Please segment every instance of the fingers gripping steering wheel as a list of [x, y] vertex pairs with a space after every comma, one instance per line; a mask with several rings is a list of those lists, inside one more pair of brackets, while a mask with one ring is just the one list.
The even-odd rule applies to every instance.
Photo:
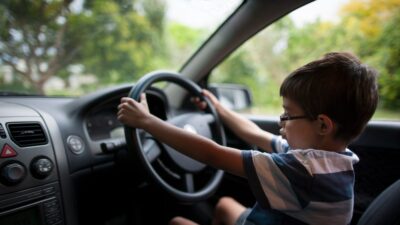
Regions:
[[[125, 134], [128, 150], [135, 157], [140, 161], [142, 167], [156, 184], [172, 196], [181, 201], [188, 202], [194, 202], [203, 200], [208, 198], [216, 191], [223, 176], [223, 170], [212, 169], [212, 174], [207, 182], [199, 188], [195, 187], [195, 174], [205, 169], [206, 165], [184, 155], [164, 144], [159, 142], [153, 138], [143, 138], [143, 130], [125, 126]], [[178, 85], [188, 91], [191, 96], [198, 97], [207, 103], [207, 109], [203, 112], [196, 112], [184, 113], [172, 116], [172, 118], [168, 118], [167, 122], [171, 123], [176, 126], [201, 135], [213, 140], [222, 145], [226, 145], [226, 139], [222, 124], [214, 107], [207, 98], [202, 95], [202, 89], [194, 82], [177, 74], [169, 72], [153, 72], [142, 77], [130, 91], [129, 97], [139, 101], [140, 95], [146, 91], [152, 84], [162, 81], [170, 82]], [[184, 171], [184, 175], [179, 178], [183, 182], [183, 187], [177, 188], [159, 174], [152, 164], [157, 161], [161, 154], [168, 154], [174, 165]]]

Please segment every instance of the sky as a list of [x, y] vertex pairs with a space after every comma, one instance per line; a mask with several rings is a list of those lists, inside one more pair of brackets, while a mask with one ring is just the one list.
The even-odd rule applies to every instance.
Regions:
[[233, 12], [236, 7], [241, 4], [241, 0], [166, 0], [167, 4], [167, 18], [174, 21], [193, 27], [203, 28], [204, 27], [210, 27], [210, 25], [217, 23], [227, 17], [227, 15]]
[[300, 26], [305, 23], [312, 22], [319, 18], [322, 20], [327, 20], [334, 21], [338, 18], [336, 16], [342, 5], [346, 4], [350, 0], [318, 0], [311, 3], [291, 13], [290, 16], [297, 26]]
[[[237, 0], [167, 0], [168, 8], [167, 17], [172, 20], [178, 21], [187, 25], [195, 27], [206, 27], [221, 21], [230, 13], [231, 13], [236, 5], [240, 4], [241, 1]], [[335, 20], [335, 17], [342, 4], [349, 2], [349, 0], [317, 0], [291, 13], [290, 16], [298, 27], [305, 23], [313, 21], [318, 18], [322, 20]]]

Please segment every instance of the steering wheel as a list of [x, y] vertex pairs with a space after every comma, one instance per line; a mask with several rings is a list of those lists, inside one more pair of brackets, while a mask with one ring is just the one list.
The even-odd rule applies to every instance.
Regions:
[[[160, 142], [147, 133], [140, 129], [125, 126], [124, 128], [128, 151], [138, 158], [142, 167], [156, 184], [172, 196], [181, 201], [186, 202], [195, 202], [207, 199], [216, 191], [222, 179], [224, 172], [221, 170], [210, 168], [206, 165], [186, 156], [165, 144]], [[170, 72], [152, 72], [142, 77], [130, 91], [129, 96], [137, 101], [140, 99], [140, 95], [150, 88], [152, 84], [163, 81], [173, 83], [187, 90], [191, 96], [196, 96], [206, 102], [207, 106], [205, 111], [195, 110], [171, 116], [165, 121], [190, 132], [193, 132], [213, 140], [222, 145], [226, 145], [226, 139], [222, 123], [214, 107], [209, 100], [201, 94], [202, 89], [194, 82], [177, 74]], [[176, 167], [183, 171], [183, 177], [176, 174], [183, 184], [180, 188], [173, 186], [174, 182], [169, 181], [160, 175], [154, 167], [153, 163], [158, 161], [160, 164], [160, 158], [162, 154], [167, 154], [174, 167]], [[207, 182], [203, 182], [202, 187], [197, 188], [195, 174], [205, 170], [206, 167], [212, 171]], [[168, 173], [169, 168], [165, 168]]]

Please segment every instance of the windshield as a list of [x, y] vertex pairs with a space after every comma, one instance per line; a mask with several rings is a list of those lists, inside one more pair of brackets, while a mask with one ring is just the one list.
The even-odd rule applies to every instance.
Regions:
[[123, 83], [131, 83], [150, 71], [162, 69], [177, 71], [189, 57], [223, 21], [230, 14], [239, 6], [240, 1], [208, 0], [115, 0], [111, 1], [95, 0], [90, 1], [78, 0], [71, 1], [47, 0], [35, 0], [33, 1], [1, 1], [0, 6], [0, 90], [3, 95], [53, 95], [72, 96], [81, 95], [102, 87]]

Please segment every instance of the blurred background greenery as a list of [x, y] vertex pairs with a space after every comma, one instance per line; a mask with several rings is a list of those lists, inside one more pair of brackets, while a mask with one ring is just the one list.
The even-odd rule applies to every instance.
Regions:
[[[178, 70], [188, 58], [210, 33], [213, 29], [194, 27], [167, 19], [168, 0], [104, 0], [79, 1], [80, 5], [75, 7], [77, 0], [1, 0], [0, 5], [0, 91], [36, 94], [78, 96], [103, 87], [121, 83], [132, 83], [143, 75], [153, 70], [160, 69]], [[279, 86], [285, 76], [294, 69], [331, 51], [349, 51], [359, 56], [363, 62], [379, 70], [380, 104], [375, 118], [386, 118], [400, 120], [400, 0], [353, 0], [346, 3], [340, 10], [340, 17], [334, 21], [317, 20], [298, 26], [288, 15], [258, 34], [221, 64], [210, 76], [211, 82], [238, 83], [245, 84], [251, 89], [254, 99], [253, 113], [277, 115], [281, 112], [281, 101], [278, 94]]]

